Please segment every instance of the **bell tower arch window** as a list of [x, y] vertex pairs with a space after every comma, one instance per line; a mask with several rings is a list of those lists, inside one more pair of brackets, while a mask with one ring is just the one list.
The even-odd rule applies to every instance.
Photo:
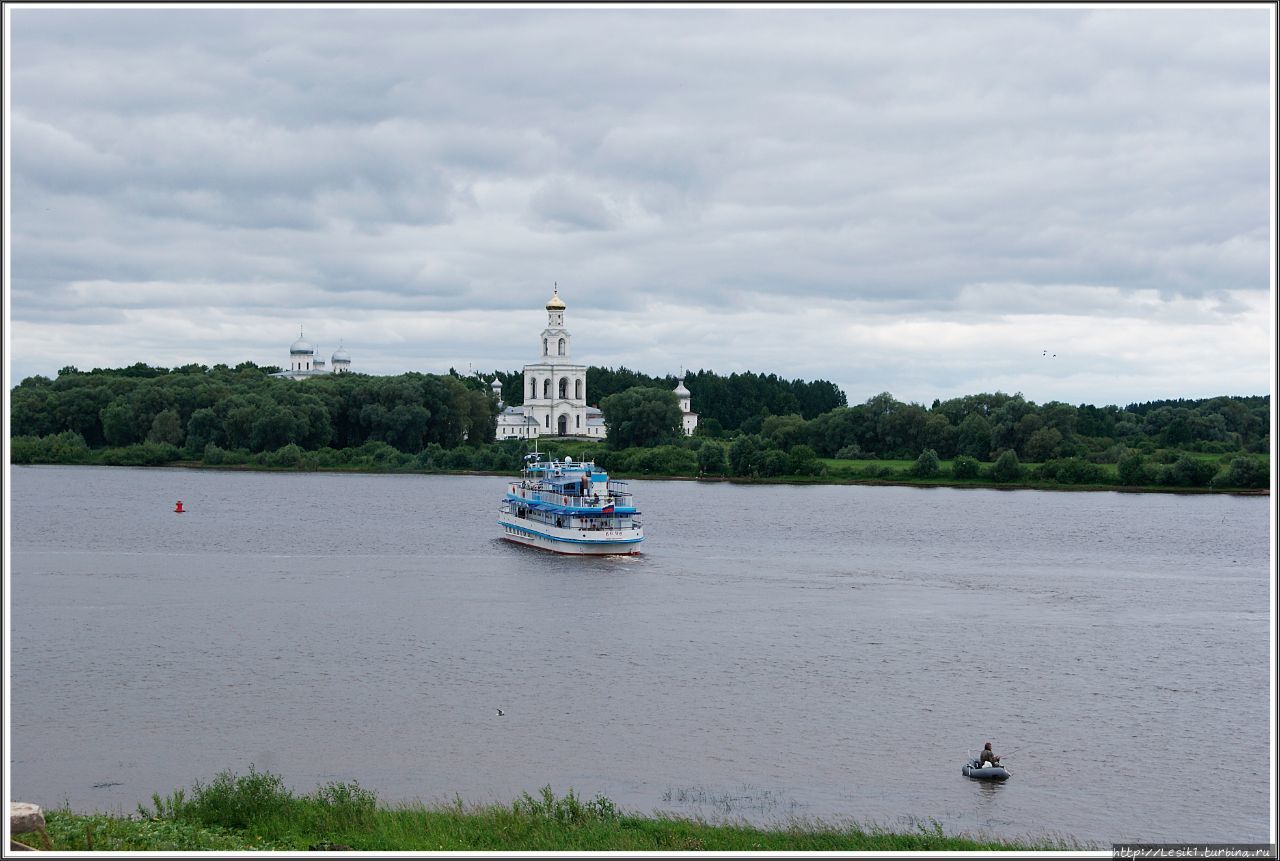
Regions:
[[568, 383], [568, 379], [563, 377], [559, 380], [559, 399], [567, 399]]
[[564, 338], [560, 338], [558, 344], [558, 356], [565, 356], [566, 342]]
[[551, 381], [549, 377], [543, 381], [543, 398], [550, 399], [551, 395]]
[[579, 380], [575, 380], [575, 384], [574, 388], [575, 392], [574, 396], [576, 400], [582, 400], [583, 396], [582, 388], [583, 384], [582, 379], [577, 379]]

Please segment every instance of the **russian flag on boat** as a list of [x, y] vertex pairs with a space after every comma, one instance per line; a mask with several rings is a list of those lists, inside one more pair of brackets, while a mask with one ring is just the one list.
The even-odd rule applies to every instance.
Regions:
[[601, 514], [610, 514], [614, 512], [614, 504], [608, 504], [601, 508]]

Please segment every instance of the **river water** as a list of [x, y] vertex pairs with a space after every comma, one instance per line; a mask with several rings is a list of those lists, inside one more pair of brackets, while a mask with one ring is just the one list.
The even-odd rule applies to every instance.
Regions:
[[[300, 793], [332, 780], [357, 780], [385, 801], [508, 803], [525, 791], [606, 795], [624, 809], [769, 823], [795, 818], [906, 828], [935, 821], [952, 834], [1068, 838], [1078, 841], [1271, 841], [1269, 498], [634, 481], [647, 535], [640, 557], [600, 559], [565, 558], [501, 541], [494, 520], [504, 478], [241, 473], [174, 469], [11, 467], [10, 797], [53, 807], [120, 812], [223, 771], [272, 770]], [[962, 760], [989, 739], [1014, 776], [991, 786], [961, 776]]]

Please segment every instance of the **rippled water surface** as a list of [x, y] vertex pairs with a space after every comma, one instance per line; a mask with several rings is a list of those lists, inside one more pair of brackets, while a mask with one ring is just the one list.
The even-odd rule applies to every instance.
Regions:
[[[271, 769], [300, 792], [330, 780], [357, 780], [386, 800], [504, 802], [548, 784], [558, 793], [606, 794], [623, 808], [770, 822], [792, 816], [906, 827], [933, 819], [950, 832], [1071, 837], [1083, 842], [1269, 840], [1269, 499], [1257, 497], [634, 482], [648, 537], [638, 558], [572, 559], [509, 544], [496, 537], [502, 477], [311, 475], [84, 467], [11, 468], [11, 797], [54, 807], [122, 811], [223, 770]], [[963, 758], [989, 739], [1014, 774], [1004, 785], [984, 785], [961, 776]]]

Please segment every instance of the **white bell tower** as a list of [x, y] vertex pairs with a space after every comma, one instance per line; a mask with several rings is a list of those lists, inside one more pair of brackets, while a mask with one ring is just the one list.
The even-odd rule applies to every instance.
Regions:
[[548, 315], [546, 328], [541, 333], [540, 358], [538, 362], [525, 366], [525, 414], [533, 418], [536, 425], [536, 435], [565, 436], [584, 436], [588, 434], [586, 399], [586, 367], [572, 362], [570, 356], [570, 334], [564, 326], [565, 302], [558, 296], [558, 284], [545, 306]]
[[570, 354], [570, 334], [564, 327], [564, 313], [566, 306], [558, 295], [558, 283], [553, 290], [553, 296], [547, 301], [546, 308], [548, 315], [548, 323], [542, 334], [542, 350], [541, 355], [544, 360], [568, 362]]

